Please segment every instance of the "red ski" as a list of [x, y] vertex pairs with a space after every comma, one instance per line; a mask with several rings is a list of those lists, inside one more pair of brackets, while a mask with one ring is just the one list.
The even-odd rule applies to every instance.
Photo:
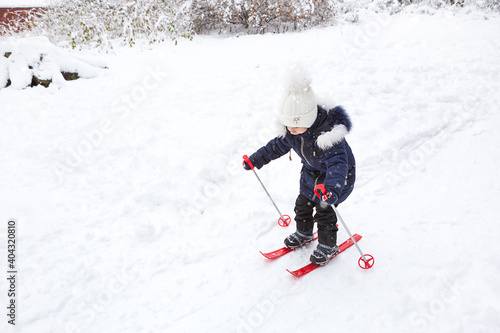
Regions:
[[[320, 266], [310, 263], [309, 264], [301, 268], [294, 271], [286, 270], [291, 274], [296, 277], [301, 277], [322, 266]], [[330, 260], [336, 257], [336, 256], [344, 251], [353, 245], [354, 245], [353, 241], [349, 238], [339, 246], [339, 253], [335, 256], [330, 259]], [[357, 242], [363, 237], [357, 234], [352, 235], [356, 241]]]
[[[264, 254], [261, 250], [260, 252], [262, 255], [268, 259], [275, 259], [280, 257], [295, 250], [296, 249], [292, 249], [285, 247], [283, 247], [279, 249], [271, 252], [265, 253]], [[318, 237], [317, 235], [312, 241], [315, 241]], [[317, 232], [316, 232], [313, 234], [317, 234]]]

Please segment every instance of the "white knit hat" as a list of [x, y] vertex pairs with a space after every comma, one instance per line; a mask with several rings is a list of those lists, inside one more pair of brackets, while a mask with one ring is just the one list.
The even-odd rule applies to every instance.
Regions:
[[280, 106], [279, 119], [282, 125], [292, 127], [305, 127], [309, 128], [315, 122], [317, 115], [317, 106], [316, 99], [310, 85], [311, 81], [303, 69], [297, 66], [290, 67], [286, 89], [283, 94]]

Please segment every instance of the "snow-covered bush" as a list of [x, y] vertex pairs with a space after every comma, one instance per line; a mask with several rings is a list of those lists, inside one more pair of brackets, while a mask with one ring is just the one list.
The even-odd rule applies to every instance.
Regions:
[[[496, 12], [500, 11], [500, 0], [461, 0], [462, 5], [465, 6], [472, 6], [485, 10], [498, 11]], [[455, 0], [456, 3], [459, 0]]]
[[215, 31], [222, 33], [241, 32], [254, 33], [277, 32], [284, 32], [292, 30], [301, 30], [327, 23], [331, 23], [335, 16], [337, 8], [334, 0], [297, 0], [293, 1], [287, 0], [203, 0], [193, 2], [190, 9], [194, 25], [194, 30], [198, 33], [204, 33]]
[[263, 33], [270, 32], [277, 33], [302, 30], [317, 26], [334, 24], [340, 22], [358, 22], [359, 12], [385, 12], [392, 14], [400, 11], [407, 6], [424, 11], [428, 8], [437, 9], [469, 6], [482, 9], [498, 9], [500, 0], [201, 0], [192, 2], [189, 9], [194, 31], [199, 34], [215, 32], [222, 33]]
[[[195, 34], [209, 34], [213, 33], [226, 34], [243, 33], [254, 34], [271, 32], [276, 33], [304, 30], [316, 26], [329, 25], [340, 22], [357, 22], [364, 12], [385, 12], [391, 14], [405, 10], [423, 13], [433, 13], [437, 9], [471, 7], [489, 11], [500, 11], [500, 0], [494, 0], [129, 0], [50, 0], [49, 7], [41, 11], [24, 13], [24, 19], [19, 21], [19, 28], [27, 27], [28, 34], [46, 36], [55, 44], [77, 49], [98, 47], [106, 51], [120, 45], [151, 44], [167, 40], [192, 39]], [[0, 35], [11, 34], [16, 30], [0, 26]]]
[[413, 5], [420, 6], [427, 6], [436, 9], [448, 7], [474, 7], [483, 10], [489, 10], [496, 11], [500, 10], [500, 0], [398, 0], [399, 4], [403, 6]]
[[67, 45], [75, 49], [81, 49], [85, 47], [99, 47], [103, 49], [109, 49], [117, 45], [133, 45], [138, 42], [156, 43], [166, 40], [175, 40], [179, 38], [191, 38], [192, 32], [188, 21], [182, 19], [182, 9], [184, 1], [162, 1], [140, 0], [129, 1], [121, 0], [75, 0], [53, 2], [45, 9], [41, 15], [30, 15], [30, 34], [34, 34], [47, 36], [51, 41], [59, 45]]

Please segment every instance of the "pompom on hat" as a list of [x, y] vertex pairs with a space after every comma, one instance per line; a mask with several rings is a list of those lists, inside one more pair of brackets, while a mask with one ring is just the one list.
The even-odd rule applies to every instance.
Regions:
[[305, 127], [309, 128], [315, 122], [317, 115], [317, 105], [315, 96], [310, 86], [311, 79], [301, 67], [295, 65], [290, 68], [287, 79], [285, 91], [282, 96], [279, 112], [279, 120], [282, 125], [290, 127]]

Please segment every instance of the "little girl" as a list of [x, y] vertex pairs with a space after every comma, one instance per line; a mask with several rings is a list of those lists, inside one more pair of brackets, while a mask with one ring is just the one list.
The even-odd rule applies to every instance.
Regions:
[[[338, 253], [337, 240], [337, 217], [331, 205], [336, 206], [345, 200], [352, 192], [355, 180], [355, 161], [352, 151], [345, 138], [351, 128], [351, 120], [343, 108], [339, 106], [329, 110], [317, 105], [315, 97], [310, 85], [310, 81], [300, 71], [290, 83], [283, 95], [279, 115], [279, 119], [282, 126], [280, 135], [272, 140], [249, 157], [253, 166], [259, 169], [271, 161], [284, 155], [292, 149], [300, 156], [303, 164], [300, 180], [300, 192], [295, 203], [295, 210], [296, 231], [284, 240], [285, 245], [290, 248], [299, 248], [309, 243], [314, 239], [313, 232], [314, 222], [317, 223], [319, 244], [310, 257], [310, 261], [317, 265], [325, 265]], [[243, 162], [244, 167], [247, 171], [253, 169], [248, 163]], [[322, 194], [320, 199], [315, 193], [315, 188]]]

